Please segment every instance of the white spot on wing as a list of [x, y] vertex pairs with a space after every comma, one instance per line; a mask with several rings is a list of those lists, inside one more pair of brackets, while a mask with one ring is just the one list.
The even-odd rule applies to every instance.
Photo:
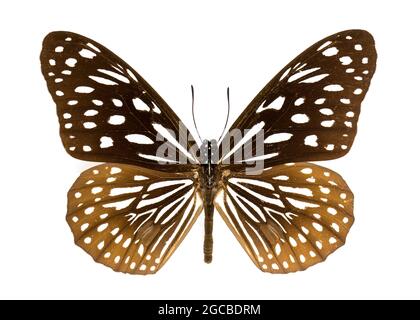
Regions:
[[317, 67], [315, 68], [314, 68], [303, 70], [299, 72], [294, 73], [293, 75], [289, 77], [288, 81], [289, 83], [295, 81], [312, 73], [319, 70], [321, 68]]
[[306, 136], [304, 140], [304, 144], [308, 146], [315, 147], [319, 146], [318, 145], [317, 141], [318, 137], [315, 135], [308, 135], [310, 136]]
[[322, 52], [323, 55], [329, 57], [336, 55], [339, 51], [336, 47], [331, 47], [327, 49]]
[[79, 55], [84, 58], [91, 59], [93, 59], [96, 55], [95, 53], [90, 50], [86, 49], [83, 49], [79, 51]]
[[301, 124], [309, 122], [309, 117], [305, 114], [296, 114], [292, 116], [291, 119], [294, 123]]
[[337, 84], [330, 84], [332, 85], [328, 85], [324, 87], [325, 92], [326, 91], [333, 92], [343, 91], [344, 89], [341, 85]]
[[121, 115], [113, 115], [109, 118], [108, 122], [109, 124], [116, 125], [120, 125], [124, 123], [125, 121], [125, 117]]
[[264, 143], [277, 143], [289, 140], [293, 135], [289, 133], [277, 133], [269, 136], [264, 140]]
[[135, 98], [132, 100], [135, 108], [140, 111], [150, 111], [150, 107], [142, 100], [139, 98]]
[[140, 134], [129, 134], [131, 135], [126, 135], [125, 138], [130, 142], [140, 144], [151, 144], [155, 143], [148, 137], [144, 135]]
[[86, 93], [86, 94], [90, 93], [94, 91], [94, 88], [87, 86], [80, 86], [76, 87], [74, 91], [77, 93]]
[[263, 105], [267, 102], [265, 101], [263, 102], [256, 111], [256, 113], [259, 113], [268, 109], [280, 110], [284, 104], [285, 98], [284, 96], [280, 96], [277, 98], [269, 104], [265, 106]]

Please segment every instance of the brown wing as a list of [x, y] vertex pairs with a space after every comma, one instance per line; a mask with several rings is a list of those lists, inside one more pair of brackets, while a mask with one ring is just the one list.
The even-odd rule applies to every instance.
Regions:
[[165, 263], [179, 245], [188, 232], [202, 210], [202, 202], [197, 189], [198, 185], [196, 177], [193, 173], [180, 175], [155, 171], [129, 165], [107, 163], [89, 169], [82, 173], [68, 192], [68, 206], [67, 221], [74, 235], [75, 243], [92, 256], [94, 260], [107, 266], [116, 271], [135, 274], [151, 274], [157, 272]]
[[[159, 166], [159, 170], [172, 171], [184, 170], [179, 160], [189, 158], [191, 162], [197, 163], [195, 156], [187, 151], [195, 144], [193, 140], [188, 141], [189, 131], [167, 104], [137, 72], [121, 59], [109, 50], [95, 41], [71, 32], [51, 32], [44, 40], [41, 55], [42, 72], [47, 82], [48, 88], [56, 104], [60, 125], [60, 134], [66, 150], [70, 155], [83, 160], [125, 163], [154, 168], [164, 158], [174, 160], [164, 166]], [[167, 154], [158, 151], [162, 138], [166, 138], [174, 144], [168, 143]], [[167, 156], [159, 158], [159, 154]]]
[[257, 178], [238, 173], [225, 174], [221, 193], [216, 199], [216, 208], [240, 243], [257, 267], [266, 272], [277, 273], [285, 273], [303, 270], [326, 259], [328, 255], [344, 244], [348, 232], [354, 221], [353, 212], [353, 195], [344, 180], [336, 173], [328, 169], [308, 163], [295, 163], [297, 164], [279, 165], [267, 170]]
[[[295, 161], [311, 161], [333, 159], [345, 155], [352, 145], [356, 132], [361, 103], [367, 91], [376, 66], [376, 54], [373, 37], [365, 30], [348, 30], [330, 36], [314, 44], [297, 57], [278, 73], [253, 100], [232, 126], [229, 133], [237, 129], [241, 131], [254, 128], [256, 132], [264, 130], [263, 152], [266, 157], [264, 165], [268, 166]], [[233, 150], [238, 142], [228, 135], [223, 139], [219, 153], [224, 162], [231, 163], [229, 151]], [[255, 155], [255, 135], [247, 141], [241, 140], [242, 145], [250, 145], [252, 153], [245, 154], [241, 159], [247, 159]]]

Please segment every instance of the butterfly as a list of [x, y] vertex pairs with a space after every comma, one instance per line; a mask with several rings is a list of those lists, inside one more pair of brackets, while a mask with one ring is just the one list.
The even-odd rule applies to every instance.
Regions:
[[[76, 243], [98, 262], [121, 272], [135, 274], [152, 274], [157, 272], [175, 251], [201, 213], [205, 215], [204, 262], [212, 262], [212, 231], [214, 210], [219, 213], [255, 265], [264, 272], [283, 273], [300, 271], [325, 260], [330, 254], [343, 245], [353, 222], [353, 194], [341, 176], [329, 169], [307, 162], [339, 158], [349, 151], [355, 138], [360, 107], [376, 68], [376, 53], [373, 37], [365, 30], [349, 30], [334, 34], [312, 45], [283, 68], [250, 103], [219, 142], [205, 140], [200, 147], [190, 136], [190, 132], [159, 94], [129, 65], [102, 45], [88, 38], [71, 32], [52, 32], [45, 37], [40, 58], [43, 75], [57, 108], [62, 142], [67, 152], [75, 158], [104, 163], [83, 171], [68, 192], [67, 219]], [[228, 132], [245, 133], [239, 140]]]

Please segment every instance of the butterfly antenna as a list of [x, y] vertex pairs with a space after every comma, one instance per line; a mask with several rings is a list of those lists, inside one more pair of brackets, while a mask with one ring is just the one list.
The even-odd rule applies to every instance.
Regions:
[[194, 89], [192, 84], [191, 86], [192, 102], [192, 116], [195, 128], [197, 133], [200, 140], [200, 143], [204, 142], [203, 141], [198, 130], [195, 118], [194, 103]]
[[228, 108], [226, 120], [223, 130], [218, 140], [219, 143], [220, 141], [221, 137], [222, 138], [225, 131], [227, 127], [228, 122], [230, 113], [230, 100], [229, 87], [227, 87], [227, 98]]

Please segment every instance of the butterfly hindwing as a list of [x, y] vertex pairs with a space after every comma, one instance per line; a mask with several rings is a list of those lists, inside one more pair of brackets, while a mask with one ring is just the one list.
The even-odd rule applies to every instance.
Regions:
[[353, 215], [353, 195], [344, 180], [336, 173], [331, 170], [309, 163], [294, 163], [273, 167], [257, 177], [233, 172], [223, 177], [223, 188], [216, 202], [216, 208], [257, 267], [266, 272], [277, 273], [285, 273], [303, 270], [326, 259], [328, 255], [344, 244], [348, 232], [354, 220]]
[[93, 40], [71, 32], [51, 32], [44, 40], [41, 55], [42, 72], [47, 82], [48, 88], [56, 104], [60, 125], [60, 134], [67, 152], [74, 157], [84, 160], [125, 163], [154, 168], [160, 159], [157, 158], [159, 144], [168, 134], [178, 140], [178, 144], [167, 144], [175, 165], [170, 164], [160, 166], [159, 170], [172, 171], [188, 170], [190, 168], [175, 162], [187, 155], [194, 164], [198, 161], [188, 151], [195, 141], [188, 141], [189, 132], [176, 115], [166, 103], [146, 81], [131, 67], [108, 49]]
[[74, 235], [75, 243], [92, 256], [94, 260], [112, 268], [117, 271], [135, 274], [148, 274], [157, 272], [164, 264], [181, 242], [202, 210], [202, 199], [197, 191], [198, 185], [196, 176], [192, 174], [177, 175], [172, 173], [165, 173], [129, 165], [106, 163], [89, 169], [83, 172], [68, 192], [68, 204], [67, 221]]
[[[263, 164], [267, 167], [288, 162], [325, 160], [337, 158], [347, 153], [352, 145], [356, 132], [361, 103], [367, 91], [376, 66], [376, 54], [373, 37], [365, 30], [348, 30], [330, 36], [314, 44], [298, 56], [277, 74], [252, 101], [231, 127], [230, 132], [235, 129], [243, 130], [257, 127], [264, 131], [263, 153], [266, 157]], [[226, 135], [221, 145], [229, 146], [228, 150], [232, 150], [236, 144], [234, 139]], [[245, 154], [244, 159], [255, 156], [255, 136], [244, 144], [251, 145], [252, 154]], [[220, 148], [221, 159], [225, 158], [228, 154]], [[225, 161], [232, 163], [228, 157]]]

